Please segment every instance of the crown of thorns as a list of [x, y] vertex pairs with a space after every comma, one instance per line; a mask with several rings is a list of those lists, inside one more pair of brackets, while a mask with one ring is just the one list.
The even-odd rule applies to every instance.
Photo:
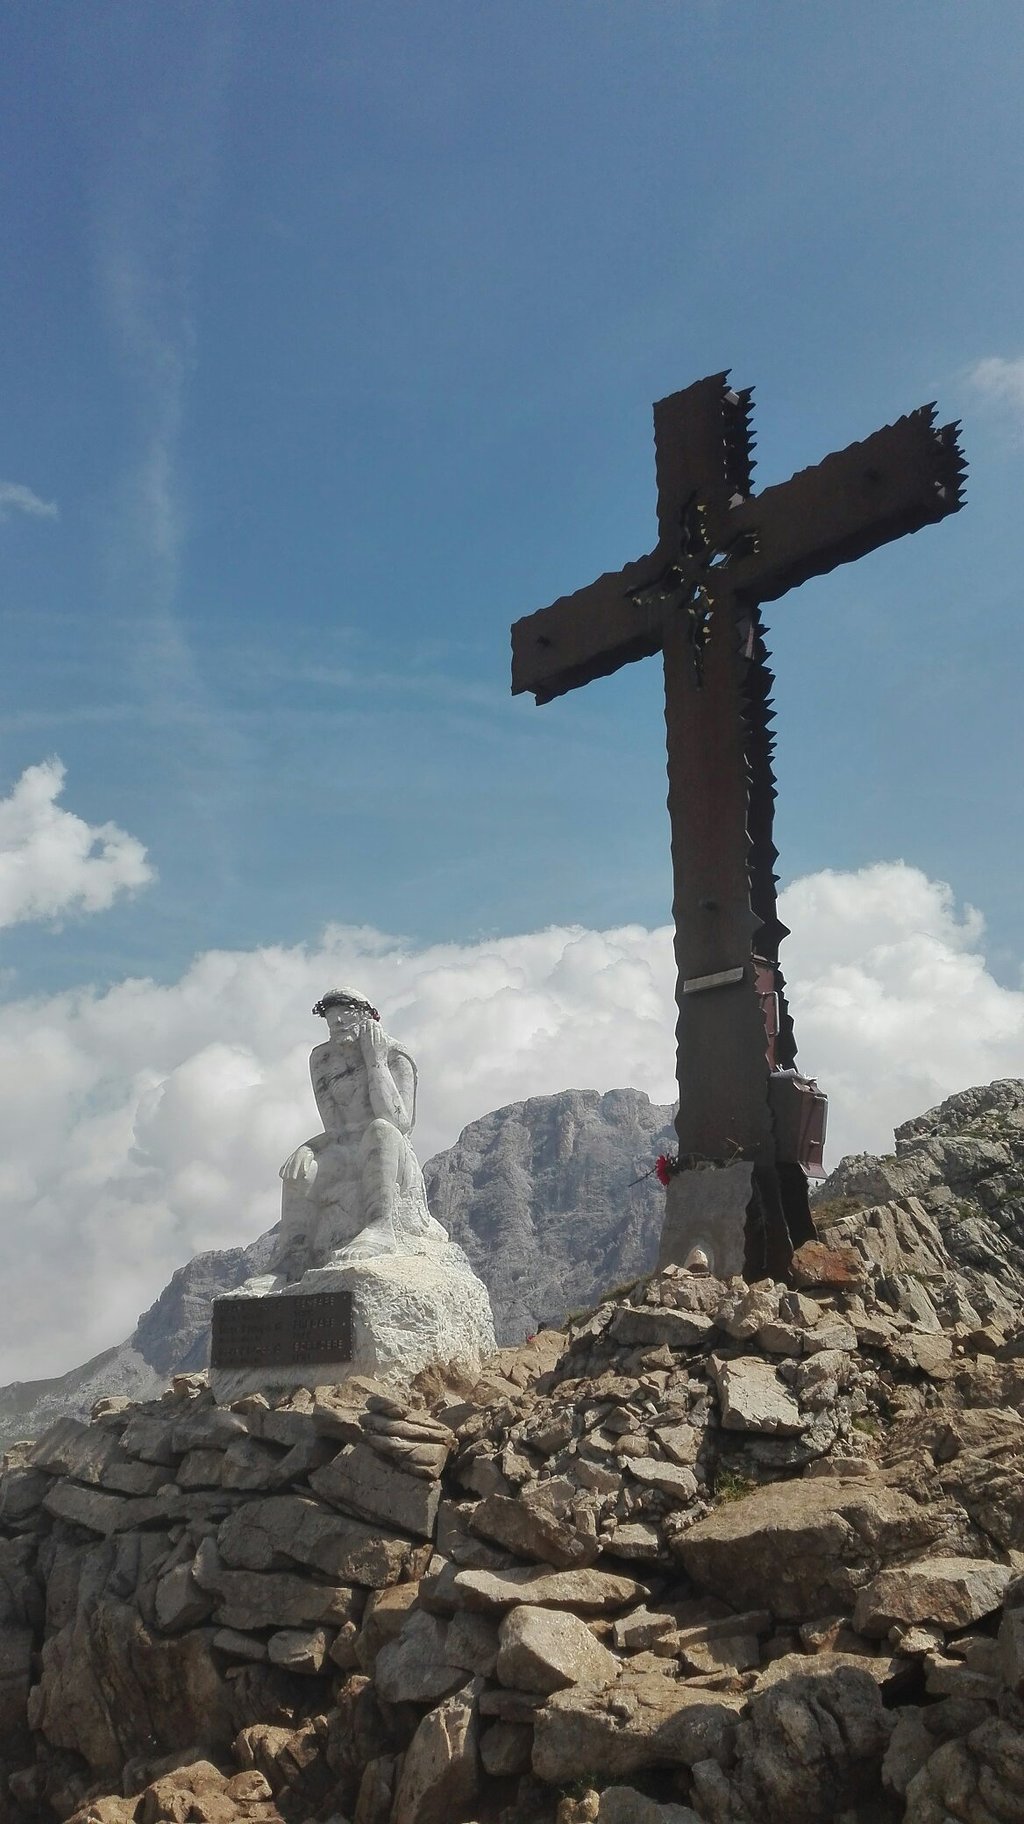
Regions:
[[333, 1006], [346, 1006], [365, 1013], [375, 1020], [379, 1021], [380, 1015], [377, 1009], [366, 999], [343, 990], [333, 990], [326, 993], [312, 1008], [312, 1013], [316, 1016], [325, 1017], [328, 1009]]

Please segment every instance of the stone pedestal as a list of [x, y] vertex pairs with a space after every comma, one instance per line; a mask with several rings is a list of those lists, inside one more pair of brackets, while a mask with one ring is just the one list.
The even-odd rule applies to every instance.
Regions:
[[337, 1385], [354, 1375], [368, 1375], [400, 1387], [427, 1366], [455, 1367], [472, 1373], [496, 1347], [489, 1297], [461, 1248], [447, 1241], [426, 1252], [384, 1255], [344, 1267], [311, 1268], [292, 1284], [282, 1286], [271, 1277], [247, 1283], [236, 1296], [264, 1296], [269, 1302], [298, 1295], [343, 1291], [351, 1295], [351, 1356], [347, 1359], [211, 1368], [210, 1380], [216, 1399], [223, 1404], [255, 1390], [269, 1394], [300, 1386]]
[[737, 1159], [727, 1164], [708, 1164], [685, 1169], [670, 1179], [658, 1266], [687, 1263], [696, 1249], [703, 1255], [707, 1270], [723, 1280], [738, 1274], [753, 1282], [765, 1278], [789, 1280], [794, 1248], [815, 1237], [808, 1206], [806, 1173], [798, 1163], [773, 1161], [757, 1165], [746, 1159]]
[[744, 1273], [749, 1209], [754, 1193], [754, 1168], [750, 1162], [742, 1159], [727, 1165], [683, 1170], [669, 1180], [666, 1198], [666, 1211], [659, 1256], [659, 1268], [672, 1263], [685, 1264], [695, 1249], [705, 1255], [709, 1272], [722, 1280]]

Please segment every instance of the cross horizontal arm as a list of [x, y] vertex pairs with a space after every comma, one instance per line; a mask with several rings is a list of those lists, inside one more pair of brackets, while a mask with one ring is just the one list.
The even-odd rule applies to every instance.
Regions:
[[515, 623], [512, 628], [512, 693], [533, 692], [540, 705], [581, 684], [611, 673], [626, 663], [658, 652], [662, 643], [662, 616], [656, 604], [644, 605], [633, 598], [633, 592], [652, 587], [662, 573], [664, 561], [657, 552], [625, 566], [619, 573], [607, 573], [590, 585]]
[[934, 426], [935, 408], [928, 405], [784, 482], [736, 505], [729, 514], [729, 538], [755, 531], [758, 549], [729, 568], [730, 578], [761, 601], [773, 600], [804, 581], [860, 557], [894, 539], [938, 521], [962, 507], [965, 463], [957, 443], [958, 425]]
[[636, 592], [657, 587], [668, 565], [679, 556], [685, 508], [698, 497], [709, 523], [717, 525], [727, 519], [729, 498], [750, 490], [750, 392], [731, 390], [727, 372], [704, 379], [654, 404], [659, 534], [657, 551], [517, 622], [512, 629], [514, 693], [533, 692], [539, 705], [634, 660], [655, 654], [662, 646], [663, 613], [657, 596], [646, 604], [633, 598]]

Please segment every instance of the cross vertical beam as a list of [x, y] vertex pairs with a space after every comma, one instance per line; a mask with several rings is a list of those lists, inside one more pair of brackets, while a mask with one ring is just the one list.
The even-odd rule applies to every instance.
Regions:
[[[687, 623], [678, 615], [664, 628], [664, 661], [677, 995], [678, 1158], [690, 1163], [670, 1185], [662, 1251], [663, 1261], [685, 1256], [695, 1245], [714, 1255], [720, 1273], [744, 1272], [751, 1279], [785, 1274], [791, 1249], [812, 1235], [803, 1174], [784, 1184], [780, 1181], [770, 1087], [773, 1065], [760, 990], [766, 969], [776, 965], [781, 927], [776, 914], [771, 815], [774, 793], [768, 750], [755, 744], [763, 664], [757, 616], [723, 583], [708, 592], [704, 641], [698, 667]], [[759, 845], [754, 842], [754, 808], [759, 804], [764, 828]], [[778, 971], [773, 988], [791, 1037]], [[783, 1039], [780, 1049], [790, 1066], [794, 1055]], [[724, 1168], [715, 1176], [704, 1169], [710, 1161]]]
[[[738, 653], [729, 597], [715, 603], [699, 685], [684, 624], [678, 618], [665, 629], [664, 661], [670, 816], [679, 1015], [680, 1149], [686, 1156], [720, 1157], [722, 1144], [759, 1157], [771, 1140], [767, 1103], [750, 1079], [761, 1072], [764, 1032], [748, 966], [757, 921], [750, 905], [747, 860], [748, 777], [743, 738], [742, 660]], [[694, 792], [691, 781], [702, 776], [705, 789]], [[743, 966], [744, 982], [727, 981]]]

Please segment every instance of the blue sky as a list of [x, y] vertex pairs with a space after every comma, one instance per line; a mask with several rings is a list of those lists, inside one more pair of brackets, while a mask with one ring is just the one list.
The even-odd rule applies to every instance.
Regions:
[[1020, 358], [1022, 144], [1018, 111], [1024, 19], [1016, 6], [312, 5], [11, 7], [3, 25], [4, 296], [2, 473], [59, 506], [56, 521], [12, 514], [4, 530], [6, 676], [1, 750], [5, 780], [53, 751], [68, 767], [68, 799], [89, 820], [114, 819], [146, 843], [162, 888], [59, 942], [33, 929], [12, 938], [11, 965], [36, 987], [136, 969], [165, 977], [207, 944], [296, 939], [330, 916], [433, 939], [536, 926], [553, 919], [661, 921], [668, 901], [660, 676], [651, 662], [542, 712], [507, 695], [508, 622], [649, 547], [654, 519], [650, 400], [722, 365], [758, 389], [759, 481], [775, 480], [931, 397], [964, 422], [971, 472], [968, 512], [786, 599], [770, 616], [779, 673], [782, 867], [786, 875], [900, 855], [943, 877], [986, 912], [995, 963], [1014, 968], [1019, 849], [1014, 835], [1022, 459], [1012, 425], [966, 379], [978, 360]]
[[[0, 182], [3, 186], [0, 489], [5, 672], [0, 687], [0, 797], [54, 755], [64, 766], [60, 821], [54, 771], [16, 800], [2, 991], [8, 1008], [112, 991], [133, 976], [171, 988], [207, 952], [316, 945], [327, 922], [403, 936], [411, 947], [479, 944], [557, 925], [661, 927], [670, 902], [660, 666], [648, 661], [541, 710], [508, 694], [510, 621], [650, 548], [655, 532], [651, 400], [723, 367], [757, 389], [758, 485], [773, 482], [929, 399], [963, 424], [970, 471], [965, 512], [787, 597], [768, 612], [778, 677], [782, 880], [901, 863], [941, 889], [983, 915], [970, 940], [999, 988], [1020, 991], [1020, 582], [1024, 567], [1024, 371], [1021, 88], [1024, 16], [1018, 4], [648, 4], [314, 4], [314, 0], [69, 6], [37, 0], [0, 20]], [[83, 897], [90, 841], [109, 824], [106, 885]], [[24, 848], [40, 803], [51, 834]], [[77, 849], [70, 874], [50, 862], [63, 842]], [[45, 849], [46, 890], [24, 886]]]

